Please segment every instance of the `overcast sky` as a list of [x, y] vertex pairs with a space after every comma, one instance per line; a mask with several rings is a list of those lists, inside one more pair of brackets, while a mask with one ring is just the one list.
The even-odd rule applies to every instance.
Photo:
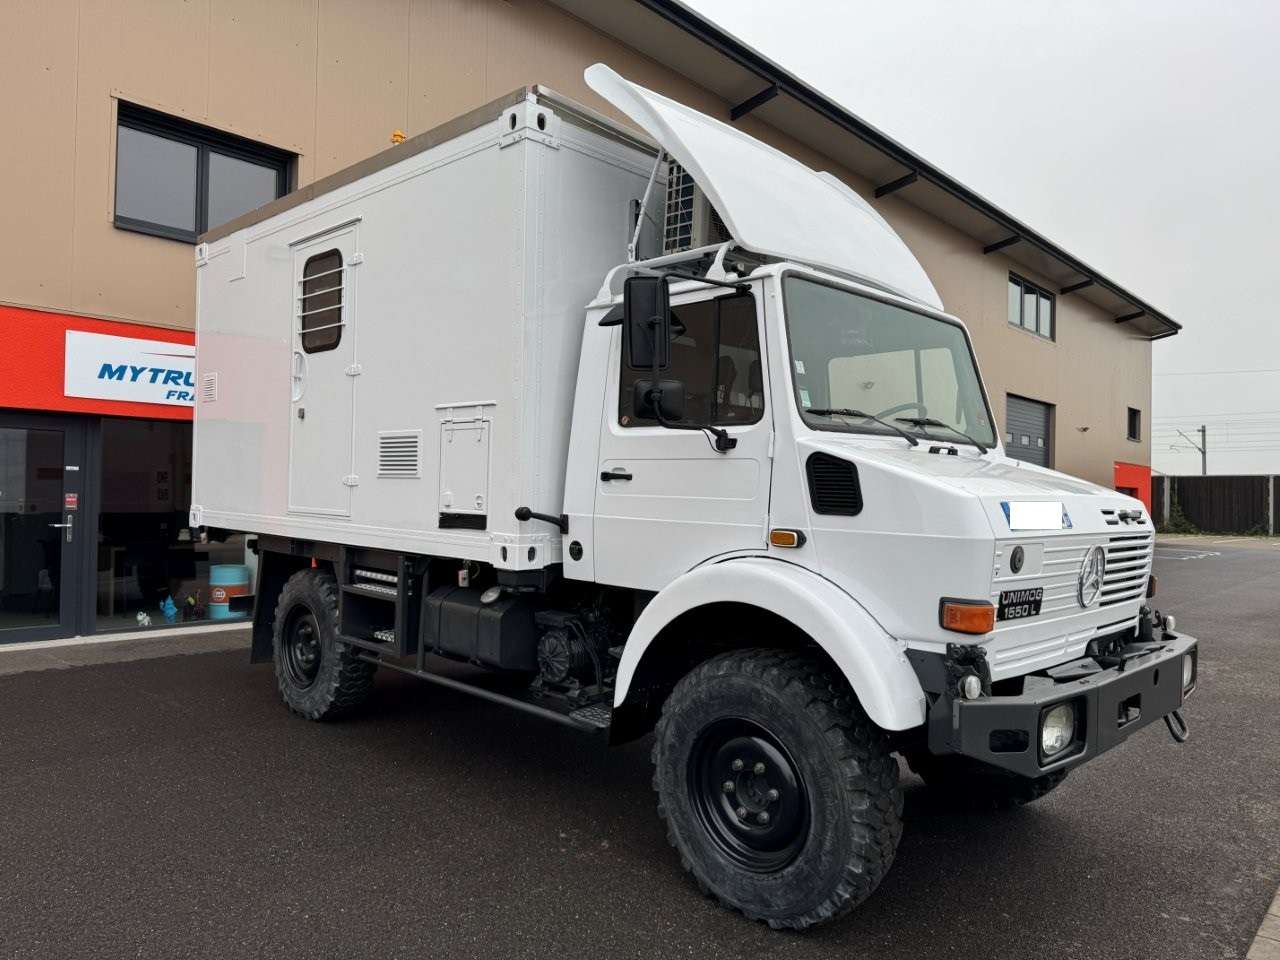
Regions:
[[808, 0], [685, 0], [731, 32], [1183, 324], [1183, 333], [1154, 345], [1153, 466], [1171, 473], [1199, 473], [1200, 455], [1175, 433], [1207, 424], [1210, 473], [1280, 472], [1280, 313], [1274, 288], [1280, 277], [1280, 7], [1278, 0], [998, 0], [926, 0], [897, 4]]

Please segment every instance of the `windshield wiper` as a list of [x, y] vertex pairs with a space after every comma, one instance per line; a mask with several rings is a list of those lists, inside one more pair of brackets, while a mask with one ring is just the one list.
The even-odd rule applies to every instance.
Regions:
[[871, 414], [858, 410], [846, 408], [813, 408], [803, 410], [804, 413], [823, 416], [839, 416], [869, 420], [880, 424], [889, 428], [908, 441], [911, 446], [919, 445], [917, 438], [896, 425]]
[[935, 418], [898, 417], [897, 420], [919, 427], [939, 427], [950, 431], [976, 447], [983, 454], [988, 453], [988, 448], [976, 439], [960, 430]]

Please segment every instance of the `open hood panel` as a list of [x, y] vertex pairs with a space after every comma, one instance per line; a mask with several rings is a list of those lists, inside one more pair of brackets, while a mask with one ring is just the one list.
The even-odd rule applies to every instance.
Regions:
[[830, 174], [816, 172], [795, 159], [722, 122], [626, 80], [604, 64], [594, 64], [583, 73], [589, 86], [638, 124], [687, 170], [710, 200], [734, 238], [751, 249], [784, 258], [799, 260], [855, 276], [941, 311], [941, 299], [918, 261], [890, 226], [863, 198]]

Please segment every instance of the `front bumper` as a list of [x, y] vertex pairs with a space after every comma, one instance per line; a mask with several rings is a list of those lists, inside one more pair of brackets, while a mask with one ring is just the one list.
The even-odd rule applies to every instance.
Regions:
[[[957, 753], [1030, 777], [1074, 767], [1126, 740], [1133, 733], [1177, 710], [1195, 686], [1199, 663], [1193, 669], [1191, 686], [1183, 690], [1183, 655], [1198, 659], [1198, 640], [1185, 635], [1165, 632], [1159, 641], [1130, 649], [1128, 658], [1116, 666], [1104, 667], [1090, 657], [1024, 678], [1023, 693], [1010, 696], [986, 696], [973, 700], [942, 697], [930, 705], [929, 746], [932, 753]], [[1076, 714], [1075, 740], [1064, 752], [1046, 760], [1040, 754], [1040, 723], [1044, 712], [1057, 704], [1074, 702]]]

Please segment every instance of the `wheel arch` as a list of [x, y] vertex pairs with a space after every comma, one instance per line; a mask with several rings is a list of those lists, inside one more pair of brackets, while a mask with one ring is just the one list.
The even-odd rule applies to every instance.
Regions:
[[902, 731], [925, 723], [925, 694], [900, 645], [847, 593], [809, 569], [769, 558], [748, 556], [700, 566], [676, 579], [650, 601], [633, 626], [624, 647], [617, 674], [612, 741], [621, 743], [650, 729], [663, 701], [678, 679], [703, 660], [725, 650], [748, 646], [816, 646], [847, 680], [870, 718], [885, 731]]

